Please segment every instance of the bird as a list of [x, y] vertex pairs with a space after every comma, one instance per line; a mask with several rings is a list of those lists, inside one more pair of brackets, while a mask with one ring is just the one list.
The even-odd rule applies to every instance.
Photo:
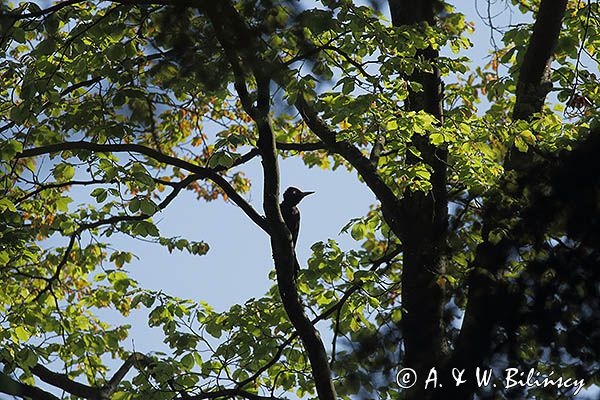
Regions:
[[295, 187], [288, 187], [284, 193], [282, 202], [280, 206], [281, 211], [284, 221], [292, 236], [293, 245], [295, 246], [297, 241], [300, 225], [300, 213], [297, 206], [304, 197], [305, 197], [315, 192], [303, 192]]
[[[288, 187], [284, 193], [283, 200], [280, 205], [282, 216], [285, 223], [292, 236], [293, 247], [296, 246], [300, 225], [300, 213], [297, 206], [304, 197], [314, 193], [313, 191], [303, 192], [299, 189], [295, 187]], [[299, 266], [296, 262], [295, 271], [295, 277], [297, 278]]]

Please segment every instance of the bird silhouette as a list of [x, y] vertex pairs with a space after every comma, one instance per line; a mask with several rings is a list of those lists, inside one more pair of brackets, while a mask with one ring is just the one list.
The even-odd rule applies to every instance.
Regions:
[[[291, 234], [294, 247], [295, 247], [299, 233], [300, 223], [300, 213], [297, 206], [302, 199], [307, 196], [315, 192], [303, 192], [295, 187], [288, 187], [284, 193], [282, 202], [280, 205], [281, 212], [285, 223]], [[297, 277], [299, 270], [299, 266], [296, 262], [295, 269], [295, 276]]]

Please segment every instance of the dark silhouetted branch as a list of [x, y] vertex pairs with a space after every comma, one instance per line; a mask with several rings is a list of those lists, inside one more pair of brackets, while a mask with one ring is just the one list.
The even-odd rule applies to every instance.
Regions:
[[[48, 8], [37, 11], [25, 13], [7, 13], [2, 16], [13, 18], [13, 19], [17, 20], [41, 17], [50, 14], [54, 13], [64, 8], [77, 4], [90, 2], [86, 0], [64, 0]], [[162, 5], [177, 4], [178, 0], [109, 0], [109, 2], [127, 5]]]
[[[71, 379], [65, 374], [53, 372], [44, 366], [39, 364], [31, 368], [31, 373], [44, 382], [75, 396], [91, 400], [107, 400], [117, 390], [118, 386], [130, 369], [135, 366], [147, 366], [151, 362], [149, 358], [143, 354], [139, 353], [132, 353], [108, 382], [103, 387], [95, 387], [82, 384]], [[36, 399], [57, 399], [54, 397], [42, 397], [34, 396], [23, 393], [23, 395]], [[0, 376], [0, 388], [2, 388], [2, 379]]]
[[287, 151], [296, 151], [300, 152], [322, 150], [327, 150], [327, 146], [323, 142], [305, 143], [294, 143], [276, 142], [276, 146], [278, 150]]
[[152, 360], [142, 353], [134, 352], [128, 358], [112, 377], [107, 384], [103, 386], [100, 390], [103, 396], [108, 399], [116, 390], [121, 382], [132, 367], [137, 366], [147, 366], [152, 364]]
[[[508, 294], [505, 285], [495, 279], [496, 272], [505, 268], [512, 248], [518, 244], [506, 238], [497, 243], [492, 243], [489, 238], [489, 232], [504, 214], [513, 215], [517, 211], [508, 209], [492, 199], [484, 208], [484, 218], [482, 232], [483, 241], [477, 247], [473, 264], [474, 269], [469, 278], [468, 300], [462, 327], [450, 363], [451, 367], [475, 369], [490, 352], [491, 340], [495, 327], [507, 317], [506, 299]], [[517, 88], [517, 97], [513, 114], [513, 119], [529, 119], [533, 114], [541, 112], [546, 96], [551, 85], [551, 81], [549, 68], [560, 31], [564, 14], [566, 9], [567, 0], [542, 0], [527, 50], [521, 66]], [[508, 152], [505, 162], [505, 170], [513, 169], [520, 172], [530, 164], [532, 152], [522, 153], [514, 149]], [[474, 389], [474, 383], [469, 383], [444, 394], [448, 398], [467, 398]]]
[[261, 396], [244, 390], [238, 389], [224, 389], [218, 391], [202, 393], [202, 394], [191, 396], [186, 396], [185, 399], [198, 400], [206, 399], [229, 398], [242, 398], [250, 400], [278, 400], [278, 397], [268, 396]]
[[0, 371], [0, 392], [6, 394], [13, 396], [17, 396], [25, 399], [46, 400], [58, 400], [60, 399], [50, 393], [36, 387], [19, 382], [13, 379], [8, 375]]
[[519, 69], [519, 76], [517, 84], [517, 97], [513, 112], [513, 119], [517, 120], [530, 118], [533, 114], [541, 111], [546, 97], [552, 88], [550, 65], [554, 57], [554, 53], [562, 25], [562, 20], [566, 10], [567, 0], [555, 0], [551, 1], [541, 1], [538, 13], [523, 61]]
[[[205, 2], [200, 4], [200, 10], [208, 16], [215, 30], [217, 39], [225, 50], [235, 76], [235, 86], [245, 111], [255, 122], [258, 133], [257, 145], [262, 159], [264, 184], [263, 205], [271, 239], [271, 246], [276, 269], [278, 289], [287, 315], [299, 336], [308, 355], [317, 393], [321, 400], [336, 400], [336, 395], [326, 352], [319, 334], [306, 314], [297, 291], [294, 273], [294, 268], [297, 262], [291, 235], [283, 219], [279, 205], [279, 176], [277, 147], [269, 116], [271, 99], [270, 90], [271, 77], [268, 71], [272, 69], [270, 63], [260, 59], [259, 52], [253, 52], [259, 45], [256, 37], [245, 24], [229, 0], [215, 2]], [[254, 73], [256, 84], [256, 105], [251, 101], [247, 89], [245, 77], [237, 61], [239, 57], [245, 59]]]
[[346, 141], [337, 141], [336, 133], [329, 128], [319, 117], [311, 105], [301, 95], [296, 102], [296, 106], [305, 122], [312, 132], [322, 140], [327, 149], [340, 155], [350, 163], [356, 170], [381, 203], [384, 217], [389, 226], [393, 229], [397, 236], [401, 236], [400, 228], [401, 222], [400, 209], [397, 197], [387, 184], [381, 178], [372, 162], [358, 149], [350, 143]]
[[95, 180], [83, 181], [78, 181], [76, 180], [64, 182], [58, 182], [47, 184], [42, 184], [36, 189], [28, 193], [16, 200], [16, 205], [26, 200], [31, 197], [36, 195], [46, 190], [66, 187], [73, 186], [84, 186], [98, 184], [107, 183], [102, 180]]
[[88, 399], [99, 399], [99, 389], [75, 381], [71, 379], [65, 374], [57, 373], [50, 370], [44, 366], [39, 364], [31, 368], [32, 373], [46, 383], [63, 390], [75, 396]]
[[156, 150], [139, 144], [100, 144], [82, 141], [74, 142], [63, 142], [35, 148], [25, 149], [22, 153], [17, 154], [16, 158], [24, 158], [54, 153], [71, 150], [85, 150], [99, 152], [132, 152], [142, 154], [161, 163], [179, 168], [196, 174], [197, 179], [209, 179], [219, 186], [229, 197], [238, 206], [245, 212], [247, 216], [266, 232], [268, 233], [268, 228], [265, 220], [230, 184], [227, 180], [217, 173], [222, 170], [217, 170], [200, 166], [178, 158], [167, 155]]

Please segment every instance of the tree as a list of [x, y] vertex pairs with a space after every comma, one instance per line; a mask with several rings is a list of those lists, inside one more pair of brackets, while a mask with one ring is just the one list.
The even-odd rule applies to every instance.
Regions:
[[[481, 389], [473, 378], [476, 368], [518, 366], [598, 385], [600, 289], [598, 271], [598, 168], [592, 157], [600, 147], [596, 129], [598, 97], [595, 54], [599, 38], [598, 4], [563, 0], [511, 1], [511, 6], [534, 21], [503, 30], [504, 48], [493, 48], [490, 63], [473, 70], [461, 51], [469, 47], [472, 27], [452, 5], [436, 1], [389, 0], [390, 22], [378, 8], [344, 0], [323, 0], [319, 3], [266, 0], [179, 1], [175, 0], [116, 0], [101, 2], [66, 0], [43, 9], [34, 3], [1, 7], [2, 85], [0, 91], [2, 180], [0, 255], [2, 322], [0, 326], [0, 392], [24, 398], [56, 399], [60, 390], [74, 398], [99, 399], [154, 398], [180, 399], [317, 397], [324, 400], [361, 395], [415, 399], [491, 397], [497, 394], [535, 398], [556, 398], [576, 390], [568, 387], [507, 388], [501, 375]], [[201, 255], [209, 251], [206, 243], [162, 236], [152, 219], [184, 190], [194, 190], [201, 200], [231, 199], [271, 240], [275, 285], [265, 296], [216, 314], [210, 307], [141, 288], [122, 268], [134, 255], [105, 245], [114, 233], [146, 238], [166, 247]], [[318, 243], [297, 281], [294, 276], [296, 257], [290, 233], [281, 217], [278, 157], [300, 157], [308, 167], [353, 169], [378, 199], [371, 212], [347, 225], [358, 248], [344, 253], [333, 240]], [[125, 317], [135, 306], [148, 308], [150, 326], [162, 326], [171, 354], [129, 353], [122, 347], [128, 327], [111, 328], [94, 315], [99, 308], [117, 308]], [[244, 197], [251, 184], [241, 171], [254, 158], [260, 158], [263, 172], [263, 211], [256, 210]], [[412, 368], [421, 381], [405, 391], [392, 382], [401, 368]], [[334, 348], [327, 349], [315, 325], [328, 320]], [[73, 191], [80, 188], [95, 200], [77, 207], [70, 204]], [[211, 136], [202, 128], [205, 121], [216, 121], [224, 130]], [[123, 363], [116, 371], [105, 366], [106, 355], [117, 355]], [[464, 368], [467, 382], [457, 387], [451, 371]], [[438, 374], [437, 387], [422, 384], [434, 366]], [[50, 238], [65, 242], [54, 249], [44, 243]], [[548, 94], [555, 92], [554, 111], [549, 106]]]

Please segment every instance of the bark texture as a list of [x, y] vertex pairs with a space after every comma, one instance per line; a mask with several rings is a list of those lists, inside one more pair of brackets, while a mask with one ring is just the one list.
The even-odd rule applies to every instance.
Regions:
[[[421, 157], [417, 158], [412, 152], [407, 151], [406, 160], [408, 164], [416, 164], [422, 162], [430, 166], [433, 172], [431, 178], [432, 189], [429, 193], [406, 191], [400, 203], [404, 218], [400, 236], [404, 247], [402, 278], [402, 306], [405, 311], [402, 318], [401, 328], [404, 341], [404, 353], [403, 366], [415, 369], [419, 377], [424, 377], [431, 367], [441, 365], [446, 356], [447, 350], [443, 320], [444, 292], [438, 281], [439, 276], [445, 272], [445, 262], [448, 220], [447, 197], [447, 151], [442, 147], [437, 147], [431, 144], [426, 136], [414, 135], [411, 144], [420, 152]], [[430, 73], [418, 71], [404, 78], [422, 85], [423, 90], [419, 92], [410, 91], [406, 105], [407, 111], [424, 111], [434, 116], [438, 121], [442, 122], [442, 83], [435, 62], [439, 53], [430, 47], [417, 53], [416, 57], [432, 62], [434, 71]], [[408, 25], [434, 25], [436, 1], [390, 0], [390, 7], [393, 25], [397, 27]], [[409, 397], [425, 399], [432, 395], [431, 391], [423, 391], [422, 385], [415, 385], [409, 392]]]

